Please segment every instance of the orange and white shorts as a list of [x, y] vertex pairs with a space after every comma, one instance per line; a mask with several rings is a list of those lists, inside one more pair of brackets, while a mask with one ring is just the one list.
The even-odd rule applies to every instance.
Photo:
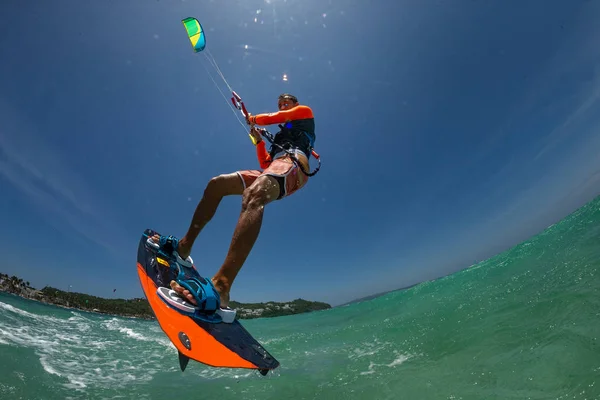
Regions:
[[273, 177], [279, 182], [280, 193], [277, 200], [281, 199], [292, 194], [304, 186], [308, 180], [308, 176], [304, 174], [298, 165], [288, 154], [272, 161], [268, 168], [263, 171], [257, 170], [252, 170], [236, 171], [242, 180], [245, 188], [249, 187], [259, 177], [263, 175], [268, 175]]

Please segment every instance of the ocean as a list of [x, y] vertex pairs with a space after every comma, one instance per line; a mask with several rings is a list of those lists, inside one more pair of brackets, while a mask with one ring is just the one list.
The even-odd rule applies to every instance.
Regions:
[[237, 399], [324, 399], [328, 400], [439, 399], [600, 399], [600, 199], [596, 199], [531, 239], [474, 266], [445, 277], [370, 300], [312, 313], [268, 319], [243, 320], [246, 327], [282, 365], [264, 378], [255, 370], [210, 368], [191, 360], [184, 374], [178, 369], [177, 352], [155, 322], [85, 313], [42, 304], [0, 293], [0, 399]]

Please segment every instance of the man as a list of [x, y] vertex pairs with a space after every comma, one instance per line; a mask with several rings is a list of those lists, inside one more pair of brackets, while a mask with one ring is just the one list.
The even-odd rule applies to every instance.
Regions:
[[[262, 222], [264, 208], [268, 203], [289, 196], [304, 186], [308, 179], [309, 159], [315, 140], [315, 128], [313, 112], [310, 107], [299, 104], [296, 97], [288, 93], [278, 96], [278, 112], [270, 114], [248, 115], [247, 121], [252, 127], [250, 133], [256, 143], [256, 150], [260, 166], [263, 170], [246, 170], [217, 176], [210, 180], [196, 209], [187, 233], [181, 240], [169, 236], [173, 252], [180, 265], [191, 266], [190, 256], [194, 242], [202, 229], [213, 217], [222, 198], [229, 195], [242, 195], [242, 210], [227, 254], [221, 267], [211, 280], [220, 297], [220, 307], [225, 310], [228, 306], [230, 290], [234, 280], [250, 252], [259, 234]], [[281, 129], [275, 136], [271, 148], [268, 153], [265, 144], [258, 129], [254, 125], [264, 126], [278, 123]], [[192, 304], [198, 305], [198, 296], [172, 279], [170, 283], [171, 288]], [[156, 235], [151, 240], [164, 246], [168, 238]], [[192, 285], [188, 287], [194, 289], [199, 285]]]

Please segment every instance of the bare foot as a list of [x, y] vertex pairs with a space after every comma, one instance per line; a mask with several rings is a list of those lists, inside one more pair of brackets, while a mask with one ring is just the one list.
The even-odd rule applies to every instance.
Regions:
[[156, 234], [152, 236], [151, 235], [150, 239], [157, 244], [159, 243], [160, 236], [157, 234]]
[[227, 308], [229, 305], [230, 298], [229, 293], [229, 288], [224, 285], [219, 281], [213, 278], [211, 280], [215, 288], [219, 294], [220, 296], [220, 307], [223, 308]]
[[170, 283], [171, 289], [178, 293], [179, 295], [187, 301], [193, 304], [193, 305], [197, 305], [197, 302], [191, 292], [178, 284], [176, 281], [172, 280]]
[[[177, 293], [183, 298], [194, 305], [197, 305], [197, 303], [190, 291], [179, 285], [176, 281], [172, 280], [170, 283], [171, 289]], [[213, 284], [215, 285], [215, 288], [220, 295], [220, 308], [227, 308], [229, 304], [229, 292], [220, 292], [223, 290], [223, 286], [218, 284], [213, 280]]]
[[[187, 248], [185, 245], [185, 240], [180, 238], [179, 243], [177, 249], [175, 249], [179, 255], [183, 260], [186, 260], [188, 256], [190, 256], [191, 252], [191, 249]], [[156, 234], [149, 238], [155, 243], [158, 244], [160, 240], [160, 235]]]

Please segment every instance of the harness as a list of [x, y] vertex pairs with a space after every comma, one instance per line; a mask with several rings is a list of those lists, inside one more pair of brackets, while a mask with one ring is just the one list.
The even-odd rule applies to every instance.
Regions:
[[[306, 132], [301, 132], [308, 137], [310, 145], [309, 150], [310, 150], [309, 154], [313, 155], [317, 159], [318, 163], [317, 167], [311, 172], [306, 171], [303, 166], [296, 157], [294, 151], [279, 144], [275, 142], [275, 138], [267, 129], [263, 128], [259, 128], [259, 131], [263, 137], [271, 143], [271, 158], [274, 155], [273, 148], [278, 148], [283, 152], [287, 153], [290, 157], [298, 166], [303, 173], [309, 177], [314, 176], [320, 170], [321, 164], [320, 155], [314, 151], [313, 144], [314, 142]], [[286, 126], [279, 125], [280, 129], [286, 129]]]
[[[309, 154], [307, 154], [307, 158], [311, 155], [317, 159], [318, 163], [317, 167], [311, 172], [306, 171], [302, 165], [296, 157], [294, 152], [288, 148], [276, 143], [274, 135], [264, 128], [258, 128], [261, 135], [271, 143], [271, 157], [274, 155], [273, 148], [278, 148], [289, 155], [292, 160], [297, 164], [302, 172], [309, 177], [314, 176], [320, 170], [321, 162], [319, 154], [314, 151], [314, 140], [307, 132], [301, 131], [308, 138], [309, 144]], [[231, 100], [233, 104], [247, 120], [248, 117], [248, 112], [240, 96], [234, 91], [232, 91], [232, 96]], [[279, 128], [283, 131], [290, 128], [284, 125], [278, 124]], [[254, 140], [250, 134], [251, 139], [255, 145]], [[289, 122], [285, 125], [291, 124]]]

